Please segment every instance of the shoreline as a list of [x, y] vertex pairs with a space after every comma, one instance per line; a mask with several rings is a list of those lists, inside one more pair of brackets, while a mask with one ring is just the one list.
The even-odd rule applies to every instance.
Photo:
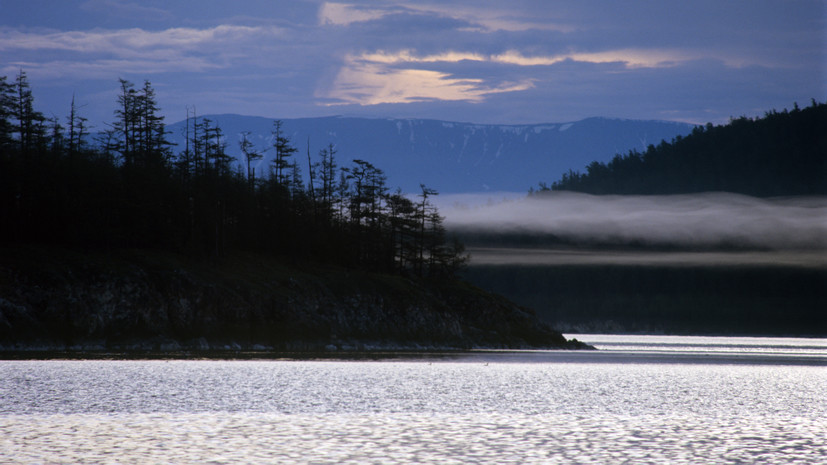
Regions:
[[34, 346], [7, 348], [0, 346], [0, 360], [104, 360], [108, 359], [121, 360], [223, 360], [290, 359], [318, 359], [322, 358], [345, 359], [355, 358], [434, 357], [456, 354], [479, 353], [541, 351], [596, 351], [595, 347], [571, 338], [559, 346], [535, 347], [499, 347], [483, 346], [461, 347], [446, 345], [401, 344], [397, 345], [375, 343], [309, 344], [294, 344], [290, 347], [277, 348], [264, 346], [242, 347], [237, 344], [213, 348], [153, 348], [149, 349], [133, 348], [75, 347], [69, 348]]
[[411, 349], [383, 349], [372, 350], [336, 351], [228, 351], [132, 352], [128, 351], [76, 352], [33, 351], [25, 352], [0, 352], [0, 362], [154, 362], [224, 362], [245, 361], [280, 362], [379, 362], [383, 361], [414, 362], [419, 361], [493, 364], [500, 363], [541, 364], [545, 363], [630, 365], [653, 364], [682, 365], [783, 366], [827, 367], [827, 357], [822, 355], [777, 353], [707, 353], [666, 351], [606, 350], [524, 349], [453, 349], [445, 348]]

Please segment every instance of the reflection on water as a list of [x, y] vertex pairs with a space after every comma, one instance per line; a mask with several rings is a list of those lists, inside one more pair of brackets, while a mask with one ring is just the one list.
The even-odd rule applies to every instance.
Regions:
[[586, 341], [597, 349], [607, 351], [653, 351], [699, 353], [744, 353], [770, 355], [790, 354], [801, 355], [811, 355], [827, 357], [827, 338], [789, 338], [755, 337], [666, 336], [646, 335], [634, 335], [574, 334], [566, 336], [570, 338], [574, 337], [582, 341]]
[[[620, 348], [578, 359], [575, 353], [489, 353], [439, 358], [368, 361], [28, 361], [0, 362], [0, 463], [623, 463], [826, 463], [827, 373], [823, 340], [766, 340], [767, 350], [754, 340], [711, 338], [673, 338], [643, 340], [643, 352], [658, 352], [658, 357], [641, 363], [630, 339], [580, 334], [578, 339]], [[768, 351], [770, 363], [725, 363], [737, 350]], [[704, 363], [704, 356], [694, 355], [688, 363], [672, 363], [668, 351], [702, 353], [698, 346], [709, 345], [714, 363]], [[800, 357], [805, 363], [778, 363]]]

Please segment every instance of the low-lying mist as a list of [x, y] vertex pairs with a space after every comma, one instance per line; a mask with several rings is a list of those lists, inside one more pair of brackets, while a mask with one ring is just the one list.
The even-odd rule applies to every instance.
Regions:
[[687, 250], [726, 250], [795, 251], [800, 257], [810, 253], [816, 261], [827, 262], [827, 197], [799, 197], [764, 199], [729, 193], [709, 193], [665, 196], [598, 196], [566, 192], [554, 192], [531, 196], [518, 196], [505, 194], [451, 195], [440, 196], [438, 206], [445, 217], [445, 225], [451, 231], [464, 234], [510, 235], [548, 237], [563, 242], [601, 246], [627, 246], [631, 244], [647, 247]]

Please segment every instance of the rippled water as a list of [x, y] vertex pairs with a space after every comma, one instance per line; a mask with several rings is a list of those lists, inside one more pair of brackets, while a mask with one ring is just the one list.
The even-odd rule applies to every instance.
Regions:
[[441, 357], [384, 359], [372, 361], [293, 361], [0, 361], [0, 463], [803, 463], [827, 463], [827, 347], [822, 340], [721, 339], [613, 337], [582, 335], [577, 338], [606, 347], [602, 352], [487, 352]]
[[690, 336], [674, 337], [676, 336], [626, 335], [581, 334], [576, 336], [581, 339], [586, 340], [600, 350], [624, 351], [660, 351], [698, 353], [744, 353], [770, 355], [785, 354], [827, 356], [827, 339], [823, 338], [746, 337], [728, 337]]

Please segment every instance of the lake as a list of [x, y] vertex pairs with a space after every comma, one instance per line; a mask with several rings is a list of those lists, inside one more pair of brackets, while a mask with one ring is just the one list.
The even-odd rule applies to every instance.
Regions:
[[573, 335], [596, 346], [601, 351], [480, 351], [460, 354], [392, 355], [368, 359], [286, 360], [94, 360], [0, 361], [0, 463], [512, 463], [516, 464], [593, 463], [827, 463], [827, 339], [587, 335]]

